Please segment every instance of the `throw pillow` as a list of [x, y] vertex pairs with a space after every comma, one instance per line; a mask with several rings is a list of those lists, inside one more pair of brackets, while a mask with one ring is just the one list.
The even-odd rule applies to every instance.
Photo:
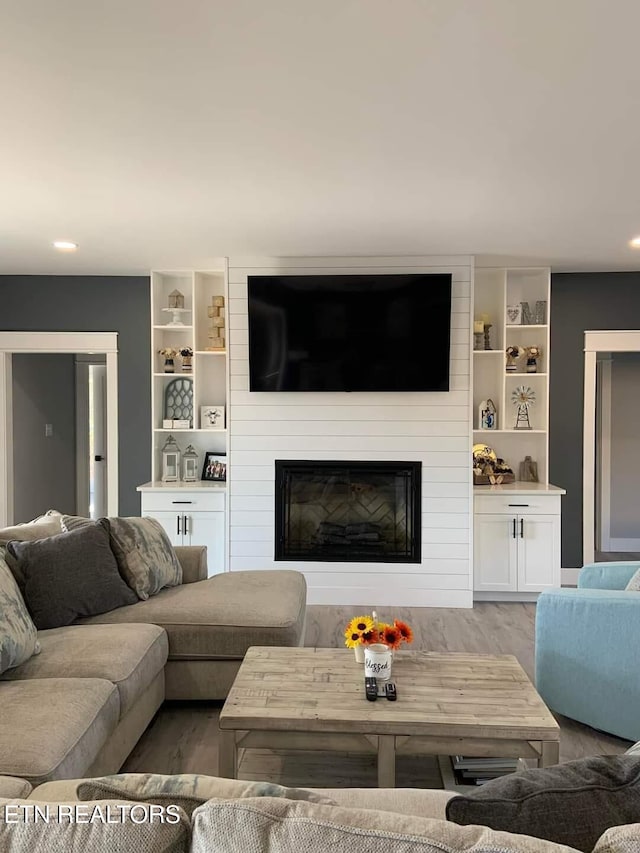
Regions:
[[112, 552], [106, 526], [99, 522], [93, 522], [80, 529], [32, 542], [9, 542], [7, 549], [17, 562], [18, 577], [27, 606], [38, 630], [67, 626], [79, 618], [103, 613], [136, 602], [137, 598], [120, 576], [115, 558]]
[[112, 548], [116, 558], [121, 575], [141, 600], [145, 600], [159, 592], [163, 588], [176, 586], [182, 584], [182, 568], [171, 543], [165, 531], [158, 521], [152, 518], [128, 517], [130, 518], [110, 517], [108, 521]]
[[0, 530], [0, 544], [5, 545], [11, 540], [26, 541], [31, 541], [48, 537], [63, 532], [62, 523], [63, 516], [55, 510], [48, 510], [46, 514], [28, 522], [19, 524], [9, 527]]
[[446, 805], [446, 819], [462, 825], [475, 824], [509, 832], [527, 835], [570, 846], [582, 851], [591, 851], [601, 835], [610, 827], [637, 821], [640, 814], [640, 757], [624, 756], [591, 757], [543, 769], [535, 769], [513, 774], [488, 782], [472, 794], [452, 798]]
[[631, 746], [625, 753], [625, 754], [629, 755], [633, 755], [637, 754], [640, 755], [640, 741]]
[[359, 808], [349, 808], [271, 798], [249, 799], [235, 800], [212, 800], [198, 808], [192, 815], [192, 853], [246, 853], [261, 850], [270, 853], [388, 853], [576, 853], [568, 848], [535, 839], [499, 832], [480, 826], [460, 827], [450, 822]]
[[82, 801], [98, 799], [124, 799], [163, 805], [178, 804], [190, 817], [194, 809], [213, 798], [224, 799], [233, 799], [249, 797], [279, 797], [291, 800], [304, 800], [318, 803], [335, 804], [334, 800], [304, 789], [290, 788], [267, 782], [249, 782], [196, 774], [163, 775], [157, 774], [123, 774], [81, 781], [77, 787], [77, 796]]
[[626, 591], [640, 591], [640, 569], [639, 567], [630, 580], [625, 588]]
[[0, 800], [0, 850], [15, 853], [103, 853], [109, 851], [144, 853], [188, 853], [191, 849], [191, 833], [189, 820], [181, 810], [175, 809], [169, 814], [158, 815], [149, 804], [125, 802], [100, 802], [83, 804], [76, 802], [47, 802], [30, 799], [4, 799]]
[[0, 674], [27, 661], [31, 656], [39, 651], [36, 628], [28, 612], [17, 584], [5, 561], [0, 558]]

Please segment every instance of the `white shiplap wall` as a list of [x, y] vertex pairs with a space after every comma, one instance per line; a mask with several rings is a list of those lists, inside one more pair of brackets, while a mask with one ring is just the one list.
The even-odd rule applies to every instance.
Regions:
[[[471, 257], [283, 258], [229, 260], [229, 326], [231, 390], [228, 423], [230, 430], [229, 487], [230, 507], [230, 570], [294, 568], [305, 573], [309, 588], [308, 603], [378, 606], [472, 606], [471, 522], [472, 500], [470, 457], [471, 435], [470, 386], [470, 312], [473, 264]], [[247, 275], [367, 273], [372, 272], [452, 273], [451, 391], [444, 393], [249, 393], [247, 290]], [[339, 460], [418, 460], [422, 462], [422, 564], [274, 562], [274, 459]], [[429, 319], [425, 317], [425, 335], [429, 335]]]

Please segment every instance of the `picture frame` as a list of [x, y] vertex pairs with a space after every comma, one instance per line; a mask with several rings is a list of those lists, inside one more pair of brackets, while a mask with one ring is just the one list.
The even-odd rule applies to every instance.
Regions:
[[225, 426], [225, 405], [211, 404], [209, 405], [202, 405], [200, 408], [200, 428], [207, 430], [224, 430]]
[[202, 474], [202, 480], [207, 481], [226, 482], [227, 459], [225, 454], [214, 452], [206, 452], [205, 455]]
[[506, 311], [507, 325], [522, 325], [522, 303], [507, 304]]

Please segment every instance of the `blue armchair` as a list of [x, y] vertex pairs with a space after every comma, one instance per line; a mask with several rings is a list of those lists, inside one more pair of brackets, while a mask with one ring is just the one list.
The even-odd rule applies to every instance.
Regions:
[[600, 730], [634, 741], [640, 740], [640, 592], [625, 591], [625, 587], [640, 565], [637, 561], [612, 563], [596, 563], [585, 566], [580, 572], [577, 589], [556, 589], [544, 591], [537, 601], [535, 641], [536, 687], [551, 710]]

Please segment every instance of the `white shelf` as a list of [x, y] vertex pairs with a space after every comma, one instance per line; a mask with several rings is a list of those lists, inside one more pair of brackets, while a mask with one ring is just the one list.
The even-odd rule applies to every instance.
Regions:
[[176, 428], [172, 429], [162, 428], [154, 428], [154, 433], [173, 433], [177, 434], [184, 433], [192, 433], [221, 434], [226, 434], [228, 429], [215, 429], [217, 430], [198, 428], [182, 429]]
[[505, 328], [512, 330], [515, 329], [521, 330], [528, 329], [547, 329], [549, 324], [506, 324]]
[[189, 378], [193, 378], [193, 371], [187, 372], [180, 371], [176, 371], [172, 373], [166, 372], [154, 372], [153, 375], [155, 377], [172, 377], [174, 378], [178, 376]]
[[505, 377], [546, 377], [548, 373], [544, 372], [528, 373], [526, 372], [505, 372]]
[[500, 355], [504, 356], [506, 354], [501, 350], [497, 350], [473, 350], [474, 355]]
[[219, 350], [196, 350], [194, 354], [200, 356], [200, 355], [211, 356], [226, 356], [227, 352], [224, 348]]
[[179, 325], [159, 324], [157, 325], [153, 325], [153, 330], [163, 330], [193, 332], [193, 325]]
[[475, 429], [473, 430], [474, 434], [480, 434], [484, 435], [489, 434], [500, 434], [502, 435], [511, 433], [520, 434], [545, 434], [547, 430], [531, 429], [516, 429], [512, 428], [510, 429], [503, 429], [487, 430]]

